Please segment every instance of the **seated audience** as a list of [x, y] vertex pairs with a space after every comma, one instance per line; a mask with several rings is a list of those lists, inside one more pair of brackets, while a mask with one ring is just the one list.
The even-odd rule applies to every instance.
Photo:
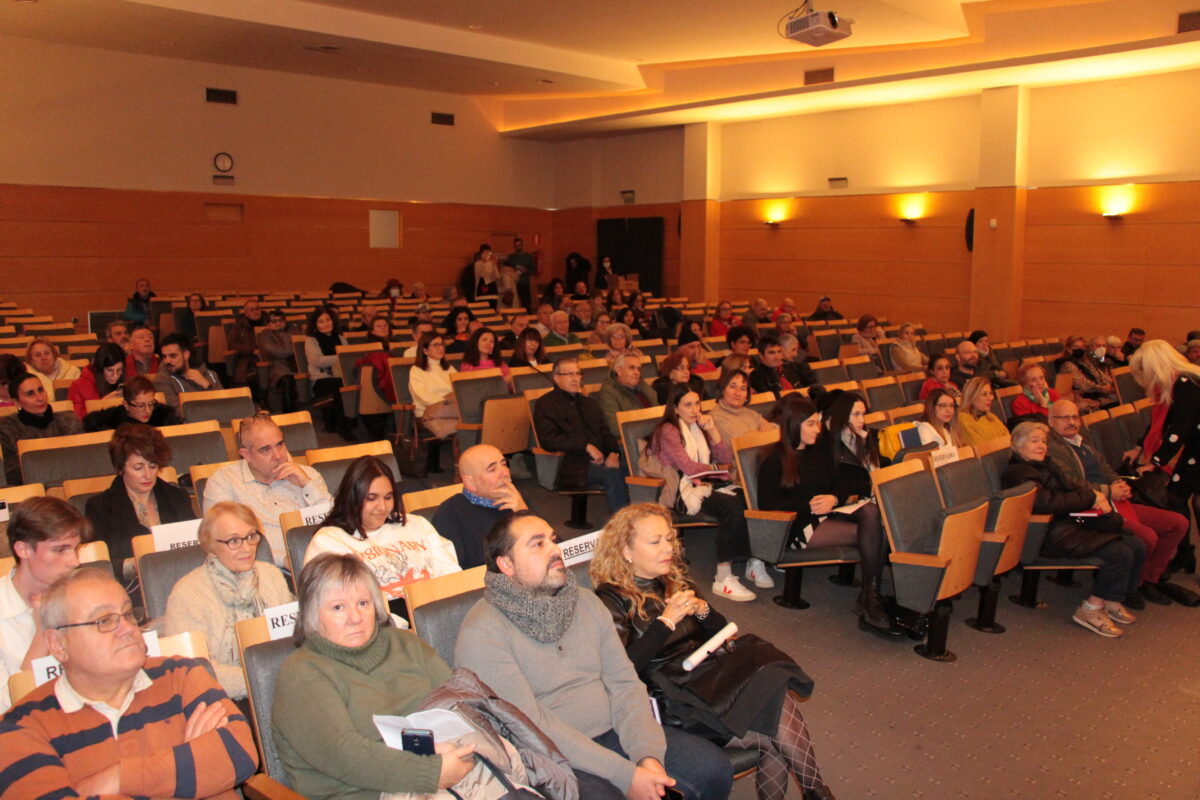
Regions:
[[409, 373], [409, 390], [414, 402], [414, 412], [424, 428], [439, 440], [451, 436], [457, 428], [458, 410], [450, 378], [456, 371], [445, 359], [446, 346], [443, 337], [434, 333], [426, 333], [419, 342], [416, 362]]
[[896, 370], [903, 372], [924, 372], [928, 369], [929, 357], [917, 347], [916, 341], [915, 326], [911, 323], [903, 323], [898, 330], [891, 353], [891, 359]]
[[779, 306], [772, 314], [772, 320], [778, 321], [779, 317], [786, 315], [793, 320], [799, 319], [800, 315], [796, 306], [794, 299], [790, 297], [785, 297], [781, 302]]
[[643, 409], [654, 405], [655, 392], [651, 385], [644, 380], [641, 375], [642, 359], [630, 353], [623, 353], [613, 362], [609, 376], [594, 397], [604, 416], [608, 429], [619, 441], [621, 436], [616, 416], [619, 412]]
[[746, 356], [750, 355], [749, 351], [755, 346], [756, 336], [755, 332], [750, 328], [743, 325], [738, 325], [729, 329], [726, 335], [726, 340], [728, 347], [732, 353]]
[[1184, 356], [1190, 363], [1200, 365], [1200, 338], [1194, 338], [1187, 341], [1184, 347]]
[[68, 397], [73, 403], [76, 416], [82, 420], [86, 415], [86, 401], [90, 399], [108, 399], [121, 396], [126, 354], [119, 345], [112, 343], [103, 343], [97, 349], [90, 363], [81, 370], [80, 377], [73, 382], [68, 391]]
[[8, 683], [9, 676], [20, 671], [31, 669], [33, 660], [49, 655], [38, 611], [46, 592], [59, 579], [79, 566], [78, 547], [92, 536], [91, 524], [73, 505], [54, 497], [33, 497], [13, 505], [7, 525], [7, 539], [15, 564], [9, 572], [0, 578], [0, 716], [12, 705]]
[[595, 351], [600, 345], [607, 345], [607, 339], [608, 331], [612, 323], [612, 317], [605, 309], [594, 313], [594, 324], [589, 332], [584, 345]]
[[166, 406], [175, 409], [176, 413], [181, 413], [180, 394], [191, 392], [216, 390], [222, 388], [221, 383], [213, 371], [203, 366], [198, 368], [191, 365], [191, 347], [185, 336], [178, 334], [170, 334], [164, 338], [161, 347], [162, 359], [158, 372], [152, 377], [155, 390], [163, 393]]
[[690, 361], [683, 352], [678, 350], [663, 358], [659, 363], [658, 376], [651, 384], [658, 405], [665, 403], [672, 387], [677, 384], [687, 385], [703, 399], [706, 395], [704, 379], [692, 372], [690, 368]]
[[197, 348], [196, 352], [203, 352], [207, 343], [200, 343], [198, 339], [198, 329], [195, 314], [200, 311], [207, 310], [209, 305], [203, 295], [199, 293], [192, 293], [187, 296], [185, 308], [176, 310], [175, 314], [176, 332], [184, 335], [193, 346]]
[[834, 309], [831, 300], [829, 296], [822, 296], [818, 301], [817, 305], [813, 312], [809, 315], [808, 320], [825, 321], [845, 318], [842, 314]]
[[1004, 368], [991, 346], [989, 337], [986, 331], [980, 330], [974, 330], [968, 338], [971, 342], [975, 344], [978, 355], [977, 372], [980, 376], [989, 378], [995, 387], [1001, 387], [1014, 385], [1010, 376]]
[[1103, 359], [1106, 353], [1105, 336], [1094, 337], [1088, 344], [1082, 337], [1072, 337], [1068, 342], [1067, 353], [1069, 358], [1061, 363], [1058, 373], [1071, 375], [1074, 394], [1081, 399], [1083, 409], [1090, 412], [1102, 408], [1112, 408], [1120, 403], [1115, 379]]
[[607, 289], [611, 286], [616, 286], [619, 282], [620, 276], [616, 274], [613, 268], [611, 257], [604, 256], [601, 260], [593, 282], [595, 287], [602, 290]]
[[657, 323], [654, 316], [645, 306], [646, 294], [641, 292], [633, 292], [629, 298], [629, 306], [635, 316], [633, 326], [640, 334], [645, 339], [653, 338], [657, 332]]
[[923, 401], [933, 389], [943, 389], [949, 392], [956, 399], [961, 397], [960, 387], [951, 380], [952, 364], [949, 356], [942, 354], [931, 357], [926, 373], [927, 377], [920, 390], [918, 398]]
[[491, 445], [482, 444], [470, 447], [459, 457], [458, 470], [464, 490], [442, 503], [434, 514], [432, 522], [438, 533], [453, 545], [456, 552], [459, 566], [465, 570], [485, 564], [483, 544], [487, 532], [498, 521], [513, 512], [527, 508], [526, 502], [512, 482], [507, 460], [499, 450]]
[[11, 710], [0, 727], [0, 774], [5, 775], [6, 795], [17, 797], [190, 797], [235, 800], [241, 796], [236, 788], [254, 774], [259, 760], [249, 723], [212, 677], [208, 663], [202, 659], [148, 657], [135, 612], [123, 588], [106, 571], [78, 569], [57, 580], [44, 594], [39, 611], [47, 648], [63, 666], [63, 675], [38, 687]]
[[769, 335], [765, 335], [758, 340], [759, 354], [759, 364], [750, 374], [750, 383], [753, 393], [772, 392], [778, 400], [784, 392], [800, 387], [793, 384], [784, 368], [783, 350], [778, 340]]
[[[567, 299], [565, 291], [565, 285], [563, 280], [555, 277], [548, 285], [541, 299], [541, 304], [550, 306], [551, 311], [558, 310]], [[542, 315], [540, 307], [538, 311], [540, 319]]]
[[471, 334], [471, 323], [475, 317], [467, 307], [452, 309], [445, 319], [444, 328], [444, 340], [446, 344], [447, 352], [457, 353], [465, 351], [466, 343]]
[[509, 330], [500, 338], [499, 347], [502, 350], [514, 350], [517, 339], [529, 324], [529, 315], [524, 313], [518, 313], [513, 315], [509, 319]]
[[734, 316], [732, 312], [732, 304], [728, 301], [721, 301], [718, 305], [713, 319], [709, 323], [709, 336], [725, 336], [729, 329], [737, 325], [742, 324], [740, 318]]
[[551, 332], [551, 317], [556, 307], [546, 302], [541, 302], [536, 310], [536, 321], [532, 324], [544, 338]]
[[116, 344], [124, 351], [128, 350], [129, 339], [130, 335], [130, 327], [129, 323], [123, 320], [114, 320], [107, 324], [105, 330], [105, 342]]
[[536, 400], [533, 409], [533, 420], [541, 447], [549, 451], [562, 453], [555, 481], [555, 491], [584, 489], [596, 483], [604, 486], [610, 514], [629, 504], [629, 499], [620, 456], [621, 448], [619, 442], [606, 425], [603, 412], [596, 401], [581, 392], [582, 375], [577, 356], [566, 356], [554, 364], [552, 377], [555, 388]]
[[735, 438], [748, 433], [776, 429], [776, 425], [748, 406], [750, 391], [748, 378], [741, 370], [723, 373], [717, 384], [717, 402], [710, 413], [722, 438], [732, 443]]
[[883, 369], [877, 340], [881, 338], [877, 318], [869, 313], [860, 317], [856, 324], [856, 331], [852, 336], [851, 343], [857, 346], [859, 356], [868, 356], [881, 374]]
[[17, 404], [8, 391], [8, 384], [10, 380], [28, 371], [25, 366], [16, 355], [5, 353], [0, 353], [0, 407], [13, 407]]
[[[868, 502], [848, 513], [834, 512], [839, 507], [870, 496], [870, 477], [863, 478], [864, 464], [878, 465], [878, 455], [871, 455], [878, 442], [859, 434], [865, 404], [851, 392], [837, 395], [824, 421], [811, 401], [800, 395], [788, 395], [779, 405], [780, 442], [768, 452], [759, 467], [758, 480], [759, 507], [764, 510], [796, 512], [790, 531], [791, 540], [799, 547], [858, 546], [863, 583], [853, 609], [868, 625], [881, 630], [891, 630], [891, 621], [883, 606], [879, 587], [888, 550], [879, 510], [874, 502]], [[849, 447], [845, 441], [848, 433], [852, 437]]]
[[196, 630], [204, 635], [212, 665], [222, 689], [234, 700], [246, 699], [247, 691], [235, 630], [236, 623], [262, 615], [265, 609], [288, 603], [294, 599], [282, 572], [272, 564], [257, 560], [256, 551], [262, 536], [259, 521], [248, 507], [238, 503], [222, 502], [208, 509], [199, 528], [199, 545], [206, 555], [204, 563], [180, 579], [169, 594], [163, 626], [165, 636]]
[[1031, 362], [1022, 365], [1017, 372], [1017, 379], [1022, 388], [1022, 393], [1014, 398], [1011, 407], [1010, 419], [1035, 415], [1045, 418], [1051, 405], [1059, 399], [1057, 391], [1048, 387], [1044, 369], [1040, 364]]
[[388, 353], [393, 343], [393, 328], [391, 318], [386, 312], [378, 312], [371, 317], [366, 327], [367, 335], [364, 343], [380, 343], [384, 353]]
[[807, 354], [803, 350], [800, 342], [795, 335], [787, 334], [779, 338], [783, 363], [783, 376], [795, 387], [809, 386], [815, 382], [815, 378], [809, 365]]
[[814, 683], [790, 657], [754, 634], [740, 634], [736, 649], [716, 651], [693, 671], [683, 666], [684, 659], [724, 628], [729, 621], [703, 598], [691, 577], [669, 511], [657, 504], [643, 503], [625, 508], [610, 519], [597, 542], [589, 572], [598, 597], [609, 610], [624, 648], [639, 677], [656, 694], [664, 723], [703, 737], [719, 745], [759, 751], [756, 779], [758, 800], [776, 800], [786, 795], [790, 774], [806, 798], [834, 798], [823, 782], [797, 695], [809, 697]]
[[594, 326], [593, 309], [589, 299], [585, 298], [574, 303], [573, 308], [573, 312], [570, 317], [569, 326], [571, 332], [579, 334], [591, 331]]
[[615, 321], [630, 329], [632, 333], [643, 339], [646, 338], [644, 334], [637, 326], [637, 319], [636, 315], [631, 307], [627, 306], [618, 309], [615, 313]]
[[209, 479], [204, 489], [203, 506], [205, 511], [220, 502], [229, 501], [241, 503], [249, 507], [260, 521], [277, 566], [286, 565], [286, 552], [279, 520], [281, 514], [288, 511], [297, 511], [332, 499], [321, 475], [309, 465], [293, 463], [281, 429], [267, 414], [260, 414], [243, 420], [236, 436], [240, 461], [220, 467]]
[[511, 368], [543, 366], [549, 362], [544, 349], [542, 335], [536, 326], [529, 326], [524, 329], [516, 339], [512, 354], [507, 364]]
[[[719, 368], [708, 359], [706, 349], [699, 335], [695, 331], [685, 327], [677, 340], [677, 349], [685, 354], [691, 367], [690, 371], [694, 374], [702, 377], [718, 372]], [[699, 325], [694, 322], [689, 324]]]
[[259, 352], [263, 360], [268, 363], [267, 385], [263, 388], [268, 395], [273, 390], [277, 390], [280, 396], [280, 413], [291, 413], [297, 410], [296, 384], [294, 375], [297, 371], [294, 361], [292, 336], [288, 329], [287, 319], [282, 311], [275, 309], [269, 313], [266, 327], [259, 330], [257, 336]]
[[968, 339], [957, 344], [954, 356], [954, 362], [951, 373], [950, 379], [953, 384], [961, 389], [974, 377], [986, 377], [983, 370], [979, 369], [979, 353], [976, 345]]
[[325, 307], [317, 307], [310, 316], [306, 330], [305, 353], [311, 384], [311, 394], [315, 401], [314, 407], [320, 407], [326, 432], [338, 432], [346, 441], [356, 441], [350, 421], [345, 417], [340, 390], [343, 384], [336, 347], [346, 345], [347, 341], [341, 330], [340, 323], [335, 312]]
[[468, 612], [459, 632], [455, 653], [456, 665], [472, 670], [502, 698], [513, 703], [558, 746], [579, 778], [580, 799], [605, 800], [654, 797], [673, 785], [689, 800], [719, 800], [728, 797], [733, 776], [729, 762], [716, 745], [674, 727], [662, 728], [652, 715], [649, 697], [623, 649], [606, 607], [593, 593], [580, 589], [564, 563], [551, 526], [529, 511], [520, 511], [493, 527], [486, 540], [487, 566], [485, 596]]
[[[1053, 515], [1039, 554], [1048, 558], [1097, 559], [1102, 563], [1095, 575], [1092, 593], [1073, 614], [1073, 621], [1103, 637], [1116, 638], [1124, 633], [1114, 622], [1127, 626], [1137, 620], [1125, 607], [1126, 599], [1135, 600], [1146, 554], [1145, 544], [1135, 536], [1124, 533], [1122, 517], [1114, 512], [1108, 498], [1101, 492], [1071, 481], [1046, 457], [1048, 426], [1039, 422], [1022, 422], [1012, 431], [1012, 458], [1001, 482], [1006, 489], [1030, 481], [1038, 487], [1032, 513]], [[1078, 518], [1070, 515], [1085, 512], [1098, 512], [1099, 516]]]
[[[733, 460], [732, 443], [723, 436], [710, 415], [701, 412], [699, 396], [684, 383], [672, 387], [665, 404], [663, 418], [648, 438], [648, 450], [654, 454], [663, 467], [678, 474], [671, 488], [678, 487], [675, 509], [688, 515], [706, 514], [718, 520], [716, 538], [716, 573], [712, 586], [713, 593], [727, 599], [743, 602], [755, 600], [755, 594], [744, 587], [732, 571], [732, 561], [746, 559], [745, 577], [761, 588], [771, 588], [774, 584], [763, 561], [750, 556], [749, 533], [744, 513], [746, 506], [740, 491], [732, 482], [729, 471]], [[674, 494], [668, 491], [666, 500]]]
[[925, 398], [923, 411], [915, 424], [922, 444], [934, 443], [940, 448], [958, 447], [961, 443], [957, 432], [958, 403], [946, 390], [938, 388], [931, 391]]
[[123, 402], [119, 405], [91, 412], [83, 420], [84, 429], [89, 432], [105, 430], [114, 430], [124, 423], [137, 423], [157, 427], [180, 424], [182, 421], [171, 407], [165, 403], [161, 404], [156, 401], [154, 384], [146, 376], [134, 376], [125, 382], [122, 391]]
[[765, 325], [769, 324], [773, 321], [772, 312], [769, 305], [764, 298], [759, 297], [749, 302], [748, 319], [744, 319], [743, 324], [752, 324], [756, 327], [760, 325]]
[[29, 371], [39, 377], [46, 387], [47, 395], [52, 401], [55, 396], [53, 381], [73, 381], [81, 375], [79, 367], [68, 363], [60, 357], [57, 346], [44, 337], [37, 337], [30, 342], [26, 349], [26, 364]]
[[256, 395], [260, 389], [257, 384], [257, 374], [258, 350], [257, 332], [266, 327], [268, 319], [256, 298], [250, 298], [245, 301], [241, 312], [227, 336], [227, 346], [233, 353], [231, 381], [235, 385], [251, 385]]
[[1164, 605], [1174, 600], [1189, 606], [1200, 605], [1200, 596], [1165, 579], [1168, 563], [1190, 530], [1190, 520], [1182, 514], [1148, 505], [1132, 502], [1132, 490], [1129, 484], [1116, 473], [1091, 443], [1090, 435], [1082, 425], [1079, 407], [1071, 400], [1063, 399], [1053, 404], [1049, 410], [1048, 459], [1073, 484], [1084, 485], [1105, 495], [1124, 522], [1125, 529], [1134, 533], [1145, 545], [1147, 554], [1141, 575], [1140, 593], [1143, 599]]
[[433, 333], [435, 330], [433, 323], [428, 321], [418, 321], [412, 324], [411, 331], [413, 338], [413, 345], [405, 349], [403, 355], [404, 358], [415, 358], [418, 351], [418, 344], [423, 336], [428, 333]]
[[962, 401], [957, 420], [957, 433], [960, 445], [974, 447], [984, 442], [1008, 435], [1008, 430], [1004, 423], [992, 410], [995, 395], [990, 379], [983, 377], [978, 377], [969, 381], [964, 388]]
[[748, 379], [756, 365], [753, 358], [749, 356], [736, 353], [732, 353], [722, 358], [720, 365], [722, 376], [731, 372], [743, 372]]
[[361, 456], [350, 465], [334, 498], [333, 506], [322, 527], [315, 533], [306, 550], [304, 560], [306, 564], [318, 555], [329, 552], [353, 555], [363, 560], [371, 570], [390, 602], [403, 599], [403, 586], [416, 581], [460, 571], [454, 545], [440, 536], [429, 520], [417, 514], [406, 515], [396, 495], [395, 478], [388, 466], [374, 456]]
[[496, 351], [496, 338], [494, 332], [486, 328], [480, 328], [473, 333], [466, 346], [463, 357], [459, 365], [459, 370], [464, 373], [477, 370], [494, 369], [500, 369], [503, 376], [507, 382], [509, 371], [509, 366], [498, 358]]
[[615, 314], [619, 308], [626, 306], [626, 297], [624, 292], [617, 285], [613, 285], [608, 290], [606, 297], [606, 302], [609, 312]]
[[1121, 339], [1113, 334], [1106, 337], [1106, 362], [1112, 365], [1114, 368], [1128, 365], [1128, 358], [1123, 352]]
[[305, 797], [372, 798], [432, 797], [458, 784], [472, 772], [478, 781], [486, 768], [472, 758], [476, 745], [439, 744], [430, 756], [385, 746], [372, 718], [374, 714], [406, 715], [417, 711], [425, 697], [451, 677], [450, 669], [429, 645], [417, 637], [394, 627], [373, 577], [361, 561], [344, 555], [324, 554], [306, 565], [298, 583], [299, 608], [294, 637], [300, 647], [280, 666], [271, 721], [274, 739], [292, 788]]
[[146, 327], [136, 328], [130, 335], [128, 351], [125, 363], [125, 376], [142, 375], [153, 376], [159, 369], [159, 359], [155, 352], [155, 336], [153, 331]]
[[121, 316], [124, 320], [139, 325], [154, 325], [156, 321], [152, 319], [151, 301], [156, 295], [152, 290], [150, 280], [142, 278], [136, 281], [135, 290], [129, 299]]
[[605, 341], [608, 349], [604, 356], [610, 365], [614, 363], [617, 357], [625, 353], [630, 353], [645, 358], [641, 351], [633, 346], [633, 331], [627, 326], [618, 322], [608, 325]]
[[18, 407], [17, 413], [0, 417], [0, 447], [8, 486], [22, 484], [21, 469], [17, 444], [20, 440], [37, 439], [83, 433], [83, 428], [78, 417], [70, 411], [54, 412], [43, 383], [37, 376], [27, 372], [23, 372], [8, 381], [8, 391]]
[[1130, 328], [1126, 341], [1121, 345], [1121, 352], [1127, 362], [1145, 341], [1146, 333], [1144, 329], [1138, 327]]
[[186, 491], [162, 479], [158, 473], [171, 462], [171, 449], [162, 433], [155, 428], [140, 424], [125, 424], [117, 428], [109, 444], [109, 453], [116, 475], [105, 490], [89, 498], [86, 503], [85, 514], [92, 524], [98, 539], [106, 543], [115, 576], [128, 586], [136, 577], [131, 540], [133, 536], [149, 534], [151, 526], [195, 519], [192, 503]]
[[544, 338], [544, 346], [551, 347], [579, 344], [580, 340], [578, 336], [570, 330], [570, 316], [566, 310], [555, 310], [551, 315], [550, 332]]

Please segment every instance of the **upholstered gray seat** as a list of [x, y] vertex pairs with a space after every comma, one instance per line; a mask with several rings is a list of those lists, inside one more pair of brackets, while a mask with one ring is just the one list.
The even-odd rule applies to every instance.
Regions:
[[293, 583], [298, 585], [300, 572], [303, 568], [304, 558], [308, 545], [316, 531], [323, 527], [323, 523], [303, 526], [292, 529], [284, 533], [285, 546], [293, 572]]
[[182, 405], [184, 422], [194, 422], [210, 420], [215, 420], [222, 426], [229, 426], [233, 419], [241, 419], [254, 415], [256, 410], [252, 398], [248, 394], [230, 397], [194, 399], [190, 398]]
[[[330, 493], [335, 495], [349, 466], [359, 457], [325, 461], [320, 461], [311, 465], [323, 478]], [[392, 475], [398, 479], [400, 475], [399, 468], [393, 453], [389, 453], [373, 456], [381, 461], [392, 471]]]
[[894, 382], [882, 385], [872, 386], [866, 389], [867, 400], [872, 411], [884, 411], [903, 406], [907, 401], [900, 386]]
[[270, 778], [286, 786], [291, 786], [274, 742], [271, 724], [273, 699], [276, 679], [282, 664], [297, 649], [292, 639], [288, 638], [256, 644], [246, 648], [242, 655], [253, 719], [254, 728], [258, 738], [262, 754], [262, 768]]
[[[42, 483], [49, 487], [60, 485], [65, 480], [115, 474], [108, 448], [109, 435], [102, 441], [57, 448], [31, 450], [20, 456], [23, 483]], [[37, 442], [44, 444], [57, 440], [70, 440], [72, 436], [42, 438]]]
[[224, 439], [219, 430], [214, 430], [174, 435], [173, 430], [182, 426], [164, 426], [161, 430], [164, 434], [171, 449], [171, 464], [180, 475], [186, 475], [192, 466], [225, 462], [228, 458]]

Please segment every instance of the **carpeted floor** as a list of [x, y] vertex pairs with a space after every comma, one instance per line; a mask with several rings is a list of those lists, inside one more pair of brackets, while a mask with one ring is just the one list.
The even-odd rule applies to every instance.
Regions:
[[[956, 603], [948, 645], [959, 659], [949, 665], [918, 658], [909, 638], [885, 639], [860, 630], [849, 609], [857, 590], [829, 583], [832, 567], [807, 570], [804, 595], [813, 605], [806, 611], [783, 610], [770, 601], [777, 590], [758, 590], [759, 599], [751, 603], [716, 602], [722, 613], [791, 653], [816, 681], [816, 691], [804, 708], [826, 779], [840, 800], [867, 798], [1092, 798], [1194, 800], [1200, 793], [1200, 608], [1150, 606], [1120, 640], [1103, 639], [1070, 620], [1087, 587], [1070, 588], [1042, 579], [1041, 596], [1049, 608], [1033, 611], [1014, 605], [1006, 598], [1018, 590], [1018, 577], [1006, 580], [997, 620], [1009, 629], [1002, 635], [979, 634], [962, 623], [973, 614], [977, 596], [974, 589]], [[516, 481], [530, 506], [542, 512], [564, 539], [579, 534], [561, 524], [569, 515], [568, 502], [524, 478]], [[686, 550], [701, 588], [710, 585], [714, 561], [711, 533], [702, 530], [686, 534]], [[736, 782], [733, 799], [755, 798], [752, 776]], [[603, 497], [590, 498], [590, 520], [598, 526], [605, 520]], [[1195, 575], [1177, 576], [1177, 581], [1198, 590]], [[436, 485], [454, 480], [449, 472], [430, 477]], [[788, 799], [801, 797], [794, 787]]]

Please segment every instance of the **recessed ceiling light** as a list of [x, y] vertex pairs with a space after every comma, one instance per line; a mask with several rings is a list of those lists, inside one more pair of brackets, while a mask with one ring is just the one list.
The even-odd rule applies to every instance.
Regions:
[[479, 30], [484, 26], [476, 24], [472, 24], [467, 26], [469, 30]]
[[303, 50], [327, 54], [341, 54], [343, 49], [339, 46], [329, 45], [321, 45], [317, 46], [302, 46]]
[[554, 80], [548, 79], [542, 78], [544, 79], [538, 79], [537, 81], [538, 83], [547, 84], [554, 84], [555, 82]]

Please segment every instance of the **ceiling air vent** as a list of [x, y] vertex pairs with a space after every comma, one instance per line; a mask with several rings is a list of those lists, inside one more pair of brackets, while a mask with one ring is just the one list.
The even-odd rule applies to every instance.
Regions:
[[806, 70], [804, 74], [804, 86], [817, 84], [834, 82], [834, 69], [831, 67], [822, 69]]
[[1180, 13], [1178, 19], [1178, 28], [1177, 33], [1186, 33], [1200, 30], [1200, 10]]
[[237, 90], [206, 88], [206, 101], [210, 103], [237, 104]]
[[431, 112], [431, 123], [436, 125], [455, 126], [455, 115], [450, 113]]

